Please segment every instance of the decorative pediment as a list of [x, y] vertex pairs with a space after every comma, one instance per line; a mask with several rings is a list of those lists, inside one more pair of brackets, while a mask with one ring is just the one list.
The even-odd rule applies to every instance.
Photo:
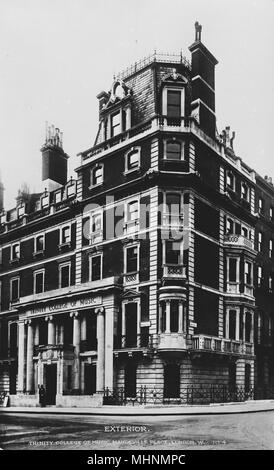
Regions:
[[105, 103], [105, 108], [106, 108], [115, 104], [130, 96], [131, 96], [131, 91], [129, 87], [121, 80], [114, 80], [113, 84], [112, 85], [110, 93], [110, 97], [106, 104]]
[[177, 72], [176, 68], [172, 68], [172, 73], [169, 73], [164, 76], [162, 80], [164, 82], [172, 82], [176, 83], [187, 84], [187, 79], [182, 75]]
[[140, 297], [141, 293], [138, 291], [134, 289], [127, 289], [121, 294], [121, 298], [124, 300], [129, 300], [135, 298]]

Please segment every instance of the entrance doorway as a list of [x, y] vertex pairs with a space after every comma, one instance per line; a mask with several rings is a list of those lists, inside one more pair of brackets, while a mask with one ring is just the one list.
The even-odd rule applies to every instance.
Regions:
[[11, 394], [16, 394], [16, 390], [17, 374], [17, 364], [14, 362], [12, 362], [10, 366], [10, 375], [9, 392]]
[[125, 370], [125, 378], [124, 376], [125, 382], [124, 381], [125, 388], [125, 396], [129, 398], [133, 398], [136, 397], [136, 377], [137, 365], [130, 362], [126, 365]]
[[45, 378], [46, 400], [46, 404], [49, 405], [55, 405], [56, 403], [57, 380], [57, 364], [53, 364], [49, 365], [48, 364], [44, 366], [45, 368]]
[[96, 393], [96, 364], [85, 364], [84, 367], [84, 393], [87, 395], [91, 395], [95, 393]]
[[164, 398], [180, 398], [180, 366], [176, 364], [169, 364], [165, 366], [164, 371]]

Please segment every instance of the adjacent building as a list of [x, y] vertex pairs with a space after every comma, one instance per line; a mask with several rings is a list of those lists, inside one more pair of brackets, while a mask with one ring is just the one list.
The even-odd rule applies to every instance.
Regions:
[[[67, 179], [67, 155], [63, 149], [62, 134], [53, 126], [48, 127], [45, 142], [42, 148], [42, 178], [45, 189], [39, 194], [19, 194], [15, 208], [1, 213], [0, 237], [1, 251], [0, 294], [0, 391], [9, 393], [11, 404], [37, 405], [39, 385], [45, 385], [48, 403], [63, 406], [99, 406], [104, 403], [136, 400], [143, 403], [224, 401], [271, 396], [274, 384], [273, 355], [273, 289], [274, 189], [270, 177], [262, 178], [236, 155], [233, 146], [235, 135], [228, 126], [220, 135], [216, 127], [215, 98], [215, 70], [217, 60], [201, 41], [201, 25], [195, 23], [195, 42], [190, 47], [191, 61], [180, 55], [154, 54], [130, 67], [115, 78], [110, 91], [98, 93], [99, 123], [94, 145], [80, 153], [75, 178]], [[0, 199], [3, 199], [3, 187], [0, 183]]]

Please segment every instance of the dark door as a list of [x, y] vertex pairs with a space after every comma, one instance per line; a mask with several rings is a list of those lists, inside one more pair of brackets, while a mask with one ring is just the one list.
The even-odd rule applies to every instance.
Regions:
[[137, 303], [128, 303], [126, 306], [126, 347], [136, 347], [137, 345]]
[[180, 396], [180, 369], [179, 365], [175, 364], [169, 364], [165, 366], [164, 373], [164, 398], [179, 398]]
[[85, 364], [84, 371], [84, 380], [85, 394], [90, 395], [96, 393], [96, 364]]
[[137, 368], [136, 364], [135, 364], [130, 363], [126, 365], [125, 370], [125, 396], [128, 397], [136, 397], [136, 370]]
[[230, 365], [229, 363], [229, 388], [232, 392], [233, 391], [236, 389], [236, 365], [235, 363], [231, 363]]
[[251, 368], [250, 364], [246, 364], [245, 367], [245, 391], [247, 394], [250, 390], [250, 384], [251, 372]]
[[45, 365], [45, 379], [46, 399], [46, 404], [49, 405], [55, 405], [56, 403], [57, 378], [57, 367], [56, 363], [51, 365]]
[[17, 372], [17, 368], [16, 363], [12, 362], [10, 366], [10, 376], [9, 393], [12, 394], [16, 394], [16, 386]]

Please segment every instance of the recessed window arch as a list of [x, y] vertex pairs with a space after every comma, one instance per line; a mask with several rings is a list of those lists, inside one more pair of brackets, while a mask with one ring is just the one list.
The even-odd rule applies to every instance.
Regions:
[[133, 147], [126, 153], [125, 158], [125, 172], [128, 172], [136, 170], [140, 168], [140, 160], [141, 148], [139, 147]]

